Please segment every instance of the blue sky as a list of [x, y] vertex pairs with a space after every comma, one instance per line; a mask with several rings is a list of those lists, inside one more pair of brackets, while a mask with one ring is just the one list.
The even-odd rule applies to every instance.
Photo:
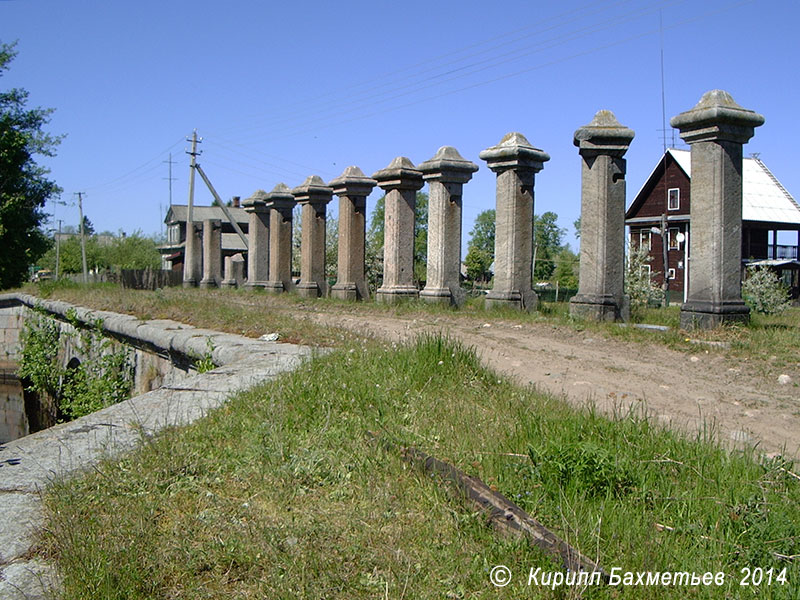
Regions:
[[[98, 230], [158, 232], [169, 200], [168, 157], [173, 154], [173, 202], [186, 204], [188, 179], [187, 137], [195, 127], [203, 138], [199, 160], [223, 198], [271, 189], [278, 181], [296, 187], [311, 173], [330, 181], [353, 163], [369, 175], [402, 154], [417, 164], [433, 156], [441, 145], [452, 145], [481, 168], [464, 190], [464, 239], [480, 211], [494, 207], [494, 176], [477, 155], [510, 131], [519, 131], [552, 157], [535, 181], [535, 212], [555, 211], [575, 248], [571, 225], [580, 213], [580, 164], [572, 134], [600, 109], [609, 109], [637, 134], [628, 153], [628, 204], [662, 153], [661, 36], [658, 22], [663, 22], [666, 119], [692, 107], [707, 89], [727, 89], [738, 103], [767, 117], [744, 153], [757, 152], [790, 192], [800, 198], [796, 145], [800, 133], [796, 108], [799, 89], [795, 69], [800, 47], [796, 34], [800, 5], [797, 1], [665, 0], [450, 2], [205, 2], [0, 0], [0, 41], [18, 41], [18, 56], [0, 82], [0, 88], [25, 87], [30, 93], [30, 105], [56, 108], [47, 131], [66, 135], [55, 158], [43, 160], [71, 204], [77, 191], [86, 192], [83, 208]], [[78, 224], [77, 206], [50, 206], [66, 224]], [[209, 205], [211, 197], [198, 178], [196, 203]], [[380, 192], [371, 195], [369, 211]]]

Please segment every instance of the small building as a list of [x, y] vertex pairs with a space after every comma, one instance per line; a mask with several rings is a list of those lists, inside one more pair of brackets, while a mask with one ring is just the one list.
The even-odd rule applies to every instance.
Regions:
[[[686, 150], [668, 149], [640, 189], [626, 213], [626, 224], [629, 228], [631, 245], [636, 247], [642, 244], [648, 248], [652, 259], [650, 264], [656, 285], [662, 285], [665, 272], [669, 276], [670, 301], [685, 301], [691, 260], [690, 194], [691, 168], [690, 152]], [[742, 275], [747, 264], [754, 261], [797, 261], [800, 242], [800, 206], [757, 156], [743, 158], [742, 253]], [[788, 264], [785, 273], [776, 262], [772, 266], [792, 289], [793, 297], [797, 298], [796, 271]], [[778, 245], [778, 232], [797, 232], [797, 245]], [[665, 213], [667, 224], [666, 238], [668, 261], [664, 268], [661, 226]]]
[[[177, 271], [183, 271], [186, 236], [186, 221], [188, 213], [188, 205], [171, 205], [164, 220], [167, 227], [167, 242], [158, 248], [162, 257], [162, 268]], [[227, 257], [239, 253], [246, 257], [247, 249], [220, 206], [193, 206], [193, 221], [201, 227], [204, 220], [217, 219], [221, 221], [222, 233], [222, 262]], [[248, 233], [249, 216], [244, 209], [239, 206], [235, 199], [233, 206], [227, 208], [245, 235]]]

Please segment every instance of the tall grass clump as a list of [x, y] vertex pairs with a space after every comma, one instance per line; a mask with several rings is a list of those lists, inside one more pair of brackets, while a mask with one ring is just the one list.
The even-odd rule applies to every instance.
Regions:
[[[50, 517], [41, 547], [56, 561], [64, 577], [64, 598], [512, 598], [525, 597], [564, 598], [722, 598], [739, 597], [742, 567], [789, 568], [794, 585], [774, 585], [756, 590], [760, 598], [792, 598], [800, 552], [800, 484], [783, 458], [763, 461], [751, 454], [731, 453], [705, 439], [689, 440], [628, 413], [612, 420], [517, 386], [481, 365], [472, 349], [433, 334], [403, 347], [354, 346], [311, 361], [294, 373], [241, 394], [193, 426], [166, 431], [129, 456], [104, 463], [84, 478], [57, 483], [45, 499]], [[594, 587], [586, 590], [528, 588], [529, 568], [558, 569], [560, 565], [524, 542], [497, 537], [482, 514], [437, 481], [409, 467], [392, 448], [411, 445], [450, 462], [503, 493], [601, 565], [632, 571], [724, 571], [726, 585], [691, 588]], [[487, 574], [497, 563], [509, 566], [515, 576], [506, 588], [492, 587]]]

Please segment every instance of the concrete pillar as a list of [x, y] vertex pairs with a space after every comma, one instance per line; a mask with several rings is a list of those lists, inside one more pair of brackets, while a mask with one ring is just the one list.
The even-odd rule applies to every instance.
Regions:
[[202, 245], [203, 253], [203, 277], [199, 284], [200, 288], [209, 288], [218, 287], [221, 281], [222, 268], [221, 259], [222, 255], [221, 242], [221, 220], [217, 219], [208, 219], [203, 221]]
[[187, 223], [187, 228], [184, 253], [183, 287], [196, 287], [202, 276], [202, 251], [200, 231], [200, 226], [196, 223]]
[[358, 166], [350, 166], [344, 170], [341, 176], [328, 183], [339, 198], [337, 282], [332, 288], [332, 297], [348, 300], [363, 300], [369, 297], [365, 274], [366, 199], [377, 183], [374, 179], [366, 177]]
[[395, 302], [401, 299], [417, 297], [418, 291], [414, 281], [414, 235], [416, 192], [423, 187], [422, 173], [414, 167], [413, 163], [406, 157], [396, 157], [388, 167], [375, 173], [372, 177], [385, 192], [384, 263], [383, 285], [377, 290], [377, 299], [382, 302]]
[[578, 147], [582, 162], [580, 265], [579, 291], [570, 301], [570, 315], [579, 317], [604, 321], [613, 321], [627, 318], [628, 302], [624, 296], [625, 220], [626, 186], [625, 180], [626, 164], [624, 157], [634, 136], [634, 131], [621, 125], [611, 111], [601, 109], [589, 124], [577, 130], [574, 135], [574, 144]]
[[423, 179], [429, 183], [427, 260], [426, 286], [420, 293], [420, 298], [430, 302], [459, 305], [463, 303], [466, 295], [460, 284], [461, 243], [462, 225], [462, 185], [471, 179], [478, 166], [462, 157], [454, 147], [442, 146], [433, 158], [419, 165], [419, 169], [423, 174]]
[[244, 258], [240, 252], [232, 256], [225, 257], [224, 264], [224, 277], [220, 285], [223, 288], [234, 288], [241, 287], [244, 283], [245, 279], [244, 274]]
[[267, 195], [263, 190], [259, 190], [244, 201], [243, 206], [249, 216], [248, 235], [248, 270], [246, 287], [250, 289], [263, 289], [268, 279], [269, 255], [269, 220], [270, 210], [266, 205]]
[[507, 306], [530, 311], [536, 307], [538, 297], [531, 288], [532, 272], [533, 194], [535, 174], [543, 169], [543, 163], [549, 160], [549, 155], [540, 149], [534, 148], [522, 134], [513, 132], [506, 135], [499, 144], [483, 151], [479, 155], [497, 175], [496, 200], [495, 266], [493, 288], [486, 296], [486, 307]]
[[290, 189], [285, 184], [279, 183], [271, 192], [267, 194], [266, 203], [270, 211], [269, 260], [269, 278], [264, 287], [268, 291], [272, 293], [279, 293], [292, 290], [294, 286], [292, 278], [292, 233], [293, 209], [296, 203]]
[[742, 146], [754, 135], [754, 128], [764, 123], [764, 116], [738, 106], [727, 92], [720, 90], [706, 92], [694, 108], [671, 118], [671, 126], [679, 129], [681, 138], [691, 145], [691, 199], [690, 218], [692, 238], [688, 297], [681, 309], [681, 327], [687, 329], [696, 327], [711, 328], [722, 323], [749, 320], [749, 308], [744, 304], [741, 295], [742, 163]]
[[297, 290], [298, 294], [305, 297], [326, 297], [328, 292], [327, 280], [325, 270], [326, 238], [326, 214], [327, 204], [332, 200], [333, 190], [318, 176], [310, 176], [299, 186], [292, 190], [295, 199], [301, 206], [301, 275]]

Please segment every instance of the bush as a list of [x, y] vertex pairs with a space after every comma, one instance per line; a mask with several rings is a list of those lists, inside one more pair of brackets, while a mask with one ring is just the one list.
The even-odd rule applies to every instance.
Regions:
[[653, 260], [645, 246], [641, 245], [635, 248], [629, 246], [627, 256], [624, 287], [625, 293], [629, 296], [631, 308], [636, 309], [645, 308], [649, 303], [660, 304], [663, 299], [663, 291], [653, 282], [653, 276], [657, 273], [645, 268]]
[[765, 267], [758, 267], [750, 271], [742, 286], [742, 295], [745, 302], [753, 311], [765, 314], [779, 314], [788, 308], [790, 304], [788, 290], [778, 278], [776, 274]]

